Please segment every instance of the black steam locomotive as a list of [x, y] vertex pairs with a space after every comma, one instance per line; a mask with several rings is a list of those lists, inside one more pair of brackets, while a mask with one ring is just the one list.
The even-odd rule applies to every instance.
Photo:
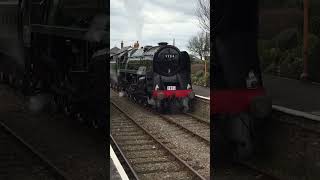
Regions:
[[[251, 2], [246, 2], [234, 0], [230, 1], [219, 0], [215, 2], [215, 7], [214, 42], [214, 59], [212, 65], [213, 74], [211, 90], [211, 114], [214, 119], [212, 135], [213, 143], [215, 146], [214, 151], [216, 160], [221, 157], [220, 153], [227, 153], [228, 158], [233, 153], [235, 159], [243, 159], [248, 158], [257, 151], [259, 142], [261, 143], [262, 129], [266, 119], [271, 114], [272, 106], [271, 99], [267, 97], [266, 92], [263, 86], [257, 48], [258, 26], [258, 1]], [[229, 147], [227, 150], [221, 147]]]
[[190, 74], [190, 59], [188, 53], [184, 51], [181, 51], [176, 47], [163, 42], [156, 46], [147, 46], [140, 48], [133, 48], [129, 47], [120, 49], [118, 53], [111, 56], [110, 63], [111, 86], [118, 89], [126, 92], [128, 96], [139, 102], [147, 105], [151, 105], [160, 112], [167, 110], [171, 107], [181, 109], [184, 111], [189, 111], [191, 107], [191, 100], [194, 98], [195, 94], [192, 89]]
[[50, 97], [49, 103], [52, 110], [60, 110], [81, 120], [87, 119], [95, 127], [107, 125], [106, 116], [107, 79], [102, 78], [107, 75], [107, 49], [108, 45], [107, 36], [107, 2], [103, 0], [11, 0], [4, 2], [0, 2], [0, 16], [1, 23], [0, 34], [0, 68], [1, 82], [5, 82], [20, 90], [27, 96], [36, 96], [40, 94], [46, 94]]

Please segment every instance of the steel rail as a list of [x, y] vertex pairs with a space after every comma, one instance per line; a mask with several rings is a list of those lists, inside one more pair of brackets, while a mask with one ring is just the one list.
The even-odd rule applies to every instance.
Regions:
[[[176, 122], [171, 118], [159, 113], [154, 111], [154, 110], [151, 109], [150, 111], [155, 114], [159, 116], [164, 120], [172, 124], [190, 134], [192, 134], [192, 136], [194, 136], [198, 138], [202, 141], [206, 143], [208, 145], [210, 145], [210, 140], [207, 139], [199, 134], [180, 124]], [[197, 119], [192, 117], [193, 116], [189, 116], [193, 119], [195, 119], [196, 122], [200, 122]], [[202, 121], [199, 123], [203, 123]], [[210, 125], [209, 128], [210, 130]]]
[[[177, 127], [183, 130], [189, 134], [196, 137], [207, 144], [208, 145], [210, 145], [210, 140], [209, 140], [197, 133], [193, 131], [188, 128], [187, 128], [171, 119], [172, 118], [167, 117], [167, 116], [155, 111], [154, 109], [146, 107], [143, 107], [147, 110], [155, 115], [159, 116], [160, 117], [167, 122], [173, 124]], [[192, 116], [188, 114], [186, 115], [189, 116], [197, 122], [199, 122], [204, 124], [209, 125], [209, 130], [210, 128], [210, 123], [206, 121], [200, 119], [196, 117]], [[129, 98], [129, 100], [135, 103], [138, 103], [133, 100]], [[113, 104], [115, 104], [114, 102]]]
[[185, 161], [182, 159], [174, 152], [169, 148], [166, 146], [155, 137], [155, 136], [148, 132], [148, 130], [143, 127], [138, 123], [134, 120], [135, 119], [128, 114], [128, 113], [123, 110], [115, 103], [111, 100], [110, 102], [121, 112], [136, 125], [141, 129], [148, 135], [156, 142], [162, 146], [160, 147], [162, 147], [167, 151], [178, 161], [182, 164], [190, 171], [200, 179], [202, 180], [206, 180], [206, 178], [205, 178], [194, 169]]
[[15, 132], [2, 122], [0, 120], [0, 127], [3, 129], [16, 139], [22, 144], [32, 153], [37, 157], [44, 163], [52, 169], [58, 177], [59, 179], [66, 180], [72, 180], [66, 174], [57, 167], [48, 159], [41, 153], [38, 151], [32, 146], [15, 133]]
[[184, 114], [187, 114], [185, 115], [190, 116], [198, 121], [202, 123], [204, 123], [210, 126], [210, 122], [209, 121], [211, 120], [207, 121], [206, 121], [201, 118], [190, 113], [184, 112]]
[[110, 133], [110, 140], [112, 141], [110, 141], [113, 145], [114, 143], [115, 149], [116, 151], [120, 153], [121, 157], [125, 163], [125, 165], [128, 169], [129, 167], [130, 172], [129, 173], [137, 180], [139, 180], [139, 178], [137, 174], [129, 161], [124, 154], [120, 147], [117, 143], [116, 141]]
[[249, 163], [245, 162], [237, 162], [235, 163], [243, 167], [247, 168], [251, 170], [259, 173], [267, 177], [269, 178], [267, 179], [274, 180], [282, 180], [282, 179], [276, 176], [271, 173], [264, 170], [262, 170], [259, 168]]

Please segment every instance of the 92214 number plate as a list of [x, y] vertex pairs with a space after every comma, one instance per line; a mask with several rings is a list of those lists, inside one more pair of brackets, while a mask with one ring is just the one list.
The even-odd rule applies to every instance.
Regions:
[[167, 86], [167, 90], [176, 90], [176, 86]]

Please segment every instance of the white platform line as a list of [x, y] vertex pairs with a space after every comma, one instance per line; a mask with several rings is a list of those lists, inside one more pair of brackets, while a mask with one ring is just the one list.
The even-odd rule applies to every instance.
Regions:
[[210, 100], [210, 97], [206, 97], [198, 95], [194, 95], [197, 97], [201, 99]]
[[275, 110], [289, 114], [296, 116], [301, 117], [308, 119], [310, 119], [316, 121], [320, 121], [320, 116], [309, 113], [296, 110], [291, 109], [284, 107], [276, 105], [272, 105], [272, 108]]
[[[309, 112], [305, 112], [297, 110], [292, 109], [277, 105], [272, 105], [272, 107], [274, 110], [289, 114], [296, 116], [301, 117], [312, 120], [316, 121], [320, 121], [320, 115], [314, 114], [316, 113]], [[206, 97], [198, 95], [194, 95], [197, 97], [201, 99], [210, 100], [210, 97]]]
[[267, 74], [265, 75], [273, 78], [276, 78], [288, 80], [295, 81], [297, 82], [298, 81], [301, 83], [306, 83], [309, 84], [307, 83], [312, 84], [318, 86], [320, 86], [320, 83], [318, 82], [310, 81], [304, 82], [300, 80], [286, 77], [282, 76], [277, 76], [269, 74]]
[[115, 166], [122, 179], [123, 180], [129, 180], [129, 179], [121, 164], [118, 159], [112, 147], [111, 146], [110, 144], [110, 153], [111, 159], [112, 159]]

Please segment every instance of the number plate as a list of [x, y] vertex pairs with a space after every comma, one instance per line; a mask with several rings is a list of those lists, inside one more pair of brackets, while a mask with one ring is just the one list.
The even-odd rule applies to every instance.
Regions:
[[176, 86], [167, 86], [167, 90], [176, 90]]

